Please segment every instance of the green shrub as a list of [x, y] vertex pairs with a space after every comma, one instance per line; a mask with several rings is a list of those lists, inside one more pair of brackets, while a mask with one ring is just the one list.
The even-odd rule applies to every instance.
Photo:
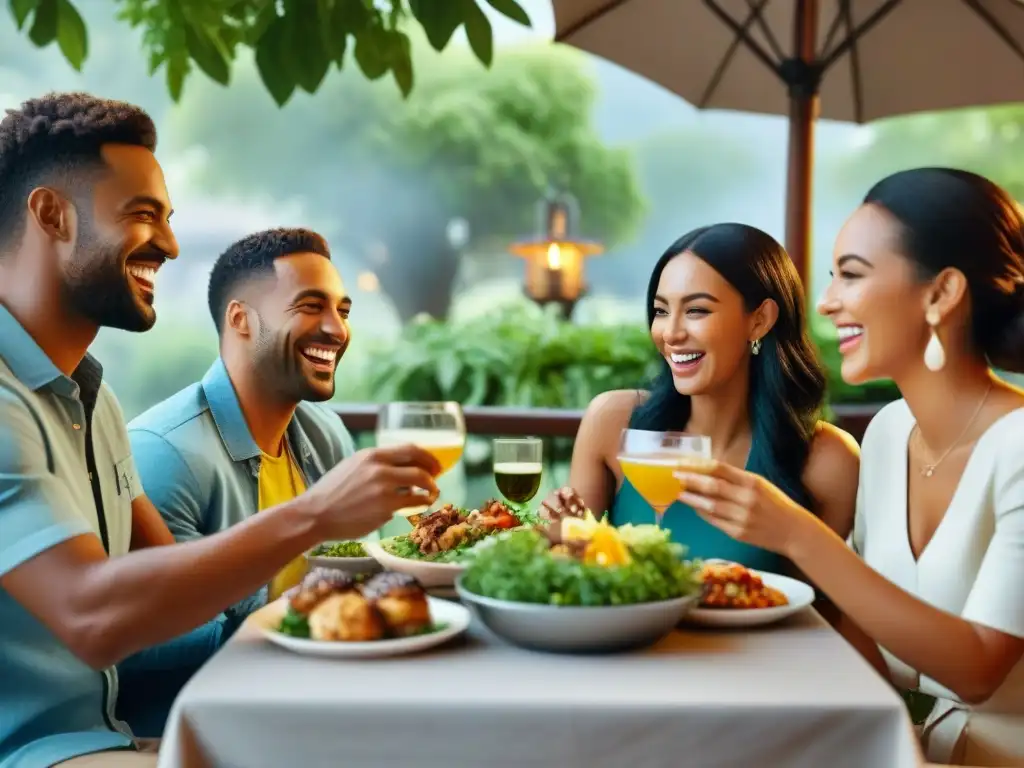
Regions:
[[[644, 386], [658, 371], [659, 359], [646, 328], [641, 325], [582, 325], [564, 321], [552, 313], [531, 313], [508, 308], [484, 316], [457, 322], [426, 320], [407, 325], [397, 343], [379, 348], [369, 355], [364, 371], [375, 401], [410, 400], [455, 400], [467, 405], [494, 405], [563, 408], [584, 408], [595, 395], [609, 390]], [[815, 315], [811, 321], [811, 332], [828, 372], [830, 403], [886, 402], [899, 396], [892, 382], [877, 382], [862, 386], [847, 385], [841, 378], [835, 328], [828, 320]]]

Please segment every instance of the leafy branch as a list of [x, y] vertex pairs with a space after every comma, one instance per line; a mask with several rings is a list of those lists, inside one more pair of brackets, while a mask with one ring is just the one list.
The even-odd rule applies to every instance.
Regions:
[[[482, 6], [486, 5], [520, 24], [530, 27], [530, 19], [517, 0], [117, 0], [119, 18], [134, 28], [141, 28], [151, 75], [163, 68], [171, 97], [178, 102], [187, 79], [196, 67], [220, 85], [229, 85], [233, 64], [240, 49], [252, 49], [263, 84], [279, 107], [287, 103], [297, 89], [315, 94], [332, 66], [341, 69], [347, 58], [353, 60], [366, 78], [375, 81], [390, 74], [404, 97], [412, 91], [415, 78], [408, 30], [413, 23], [421, 26], [429, 43], [438, 53], [446, 48], [458, 29], [463, 29], [473, 54], [487, 68], [493, 63], [493, 28]], [[18, 30], [26, 31], [31, 42], [42, 49], [55, 41], [71, 66], [80, 71], [88, 55], [88, 29], [72, 0], [7, 0]]]

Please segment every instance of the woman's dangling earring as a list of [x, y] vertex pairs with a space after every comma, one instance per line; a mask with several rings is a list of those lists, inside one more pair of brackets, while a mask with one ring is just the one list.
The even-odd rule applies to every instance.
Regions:
[[937, 334], [937, 328], [939, 324], [939, 320], [937, 312], [934, 308], [930, 308], [926, 314], [926, 321], [931, 329], [931, 336], [924, 352], [924, 363], [927, 369], [933, 372], [937, 372], [943, 369], [946, 361], [945, 352], [941, 342]]
[[761, 349], [762, 343], [761, 339], [753, 339], [750, 343], [751, 354], [758, 355]]

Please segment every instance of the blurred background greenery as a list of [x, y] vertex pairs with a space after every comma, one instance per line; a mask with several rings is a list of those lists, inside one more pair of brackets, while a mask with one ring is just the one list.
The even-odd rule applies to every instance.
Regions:
[[[579, 51], [549, 44], [552, 22], [549, 0], [520, 0], [533, 25], [528, 29], [495, 10], [510, 7], [504, 0], [458, 3], [462, 16], [437, 25], [391, 27], [388, 18], [331, 20], [355, 30], [349, 51], [280, 46], [270, 53], [248, 45], [260, 20], [246, 14], [269, 5], [263, 0], [117, 0], [19, 0], [9, 6], [25, 25], [0, 24], [0, 101], [5, 107], [48, 90], [85, 90], [138, 103], [151, 112], [160, 130], [159, 154], [175, 205], [181, 258], [160, 273], [157, 328], [143, 336], [104, 330], [94, 348], [129, 418], [200, 378], [217, 353], [204, 296], [210, 264], [230, 242], [255, 230], [276, 226], [310, 226], [327, 236], [353, 299], [353, 342], [340, 368], [336, 400], [354, 402], [445, 397], [471, 404], [581, 408], [601, 390], [643, 386], [653, 371], [653, 349], [645, 327], [644, 294], [651, 267], [666, 246], [687, 230], [716, 221], [741, 220], [782, 238], [787, 130], [784, 118], [699, 110], [634, 74]], [[833, 236], [873, 182], [892, 171], [926, 164], [975, 169], [1024, 196], [1024, 105], [901, 117], [866, 126], [821, 122], [816, 145], [813, 260], [807, 300], [811, 305], [827, 283]], [[580, 203], [582, 235], [603, 241], [608, 251], [585, 265], [590, 288], [569, 323], [539, 309], [523, 297], [523, 262], [505, 252], [511, 241], [533, 233], [536, 200], [552, 189], [572, 193]], [[833, 328], [814, 314], [811, 329], [828, 370], [830, 403], [885, 402], [897, 394], [888, 382], [853, 388], [841, 381]], [[486, 443], [474, 440], [452, 492], [475, 501], [491, 492]], [[549, 447], [558, 483], [569, 446], [556, 441]], [[245, 19], [229, 29], [208, 20], [238, 12]], [[389, 45], [370, 46], [382, 28], [389, 32]]]

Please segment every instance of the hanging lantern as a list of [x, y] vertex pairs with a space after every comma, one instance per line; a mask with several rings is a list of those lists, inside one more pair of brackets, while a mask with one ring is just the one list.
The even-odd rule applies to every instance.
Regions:
[[587, 287], [584, 280], [584, 258], [602, 253], [604, 249], [599, 243], [579, 238], [577, 230], [579, 216], [577, 203], [570, 195], [557, 195], [541, 200], [538, 207], [538, 232], [536, 236], [516, 242], [509, 246], [509, 252], [526, 260], [526, 273], [525, 290], [528, 296], [539, 304], [558, 303], [571, 312], [571, 308], [586, 292]]

